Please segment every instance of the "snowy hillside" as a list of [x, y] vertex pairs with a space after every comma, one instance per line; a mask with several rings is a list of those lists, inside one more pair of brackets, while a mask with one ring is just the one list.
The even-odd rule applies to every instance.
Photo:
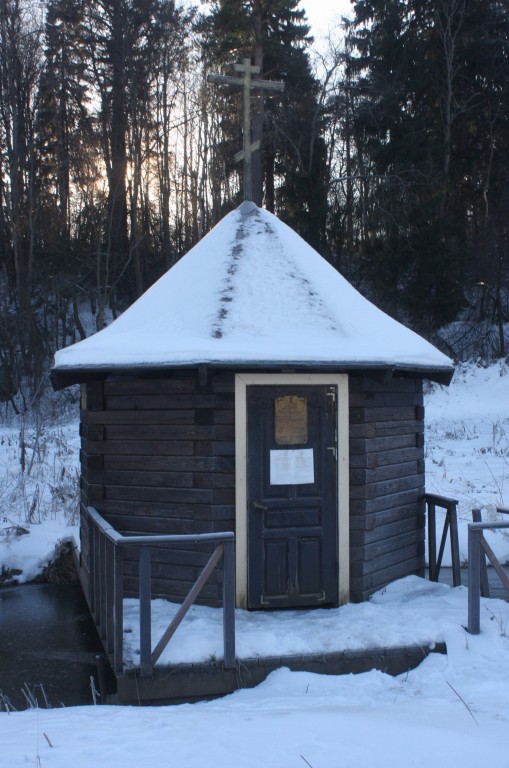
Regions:
[[[472, 521], [471, 511], [475, 508], [483, 509], [483, 519], [497, 520], [496, 506], [509, 506], [509, 368], [506, 361], [485, 367], [472, 364], [459, 364], [450, 387], [431, 385], [425, 399], [426, 411], [426, 491], [457, 499], [460, 522], [460, 553], [462, 561], [467, 559], [467, 524]], [[501, 562], [509, 562], [509, 536], [505, 532], [487, 535]], [[497, 518], [508, 520], [506, 515]]]

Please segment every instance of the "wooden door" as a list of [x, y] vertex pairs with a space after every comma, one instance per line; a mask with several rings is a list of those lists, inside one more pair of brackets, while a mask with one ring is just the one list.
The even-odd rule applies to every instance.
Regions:
[[249, 609], [299, 607], [338, 604], [337, 525], [337, 465], [336, 404], [337, 392], [335, 386], [289, 386], [248, 386], [247, 391], [248, 588], [248, 605]]

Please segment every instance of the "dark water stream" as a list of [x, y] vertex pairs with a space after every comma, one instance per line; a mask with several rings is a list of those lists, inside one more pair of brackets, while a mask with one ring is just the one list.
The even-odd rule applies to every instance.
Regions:
[[79, 585], [30, 584], [0, 588], [0, 711], [5, 711], [7, 701], [17, 709], [26, 709], [29, 705], [27, 698], [34, 696], [39, 707], [71, 706], [94, 703], [91, 682], [92, 676], [97, 692], [101, 689], [96, 657], [104, 652]]

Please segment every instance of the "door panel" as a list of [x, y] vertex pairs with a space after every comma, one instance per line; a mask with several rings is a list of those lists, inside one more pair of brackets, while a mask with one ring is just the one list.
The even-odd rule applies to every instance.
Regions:
[[[338, 599], [337, 540], [337, 486], [335, 386], [248, 386], [247, 391], [248, 564], [248, 608], [276, 608], [336, 604]], [[276, 413], [275, 398], [288, 397], [290, 407], [296, 401], [295, 419], [303, 419], [303, 398], [305, 402], [305, 427], [294, 421], [291, 407], [282, 414], [288, 423], [275, 425]], [[271, 451], [287, 451], [275, 457], [291, 468], [271, 471]], [[307, 481], [312, 472], [312, 482]], [[285, 482], [289, 476], [293, 482]]]

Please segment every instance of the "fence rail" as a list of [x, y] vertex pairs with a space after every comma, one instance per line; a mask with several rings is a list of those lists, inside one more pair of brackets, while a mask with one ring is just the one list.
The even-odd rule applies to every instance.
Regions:
[[[482, 563], [488, 558], [502, 583], [509, 592], [509, 579], [496, 556], [484, 536], [484, 530], [492, 530], [509, 529], [509, 522], [474, 522], [468, 525], [468, 632], [472, 634], [480, 634], [480, 607]], [[498, 512], [509, 512], [508, 508], [498, 508]]]
[[[425, 501], [427, 508], [428, 530], [428, 561], [429, 581], [438, 582], [448, 531], [450, 540], [453, 586], [461, 586], [461, 573], [459, 547], [457, 513], [457, 500], [432, 494], [425, 494]], [[436, 520], [436, 507], [446, 509], [446, 514], [438, 554], [437, 553]]]
[[[223, 582], [223, 639], [225, 668], [235, 668], [235, 597], [234, 534], [230, 532], [190, 535], [121, 535], [92, 507], [87, 507], [89, 542], [89, 576], [87, 588], [87, 596], [91, 612], [115, 672], [120, 675], [124, 670], [123, 647], [123, 560], [125, 547], [138, 548], [139, 564], [140, 635], [140, 676], [150, 676], [157, 661], [219, 562], [223, 558], [224, 575]], [[152, 550], [191, 541], [197, 545], [216, 544], [215, 549], [194, 585], [156, 646], [152, 650], [151, 613], [151, 562]]]

